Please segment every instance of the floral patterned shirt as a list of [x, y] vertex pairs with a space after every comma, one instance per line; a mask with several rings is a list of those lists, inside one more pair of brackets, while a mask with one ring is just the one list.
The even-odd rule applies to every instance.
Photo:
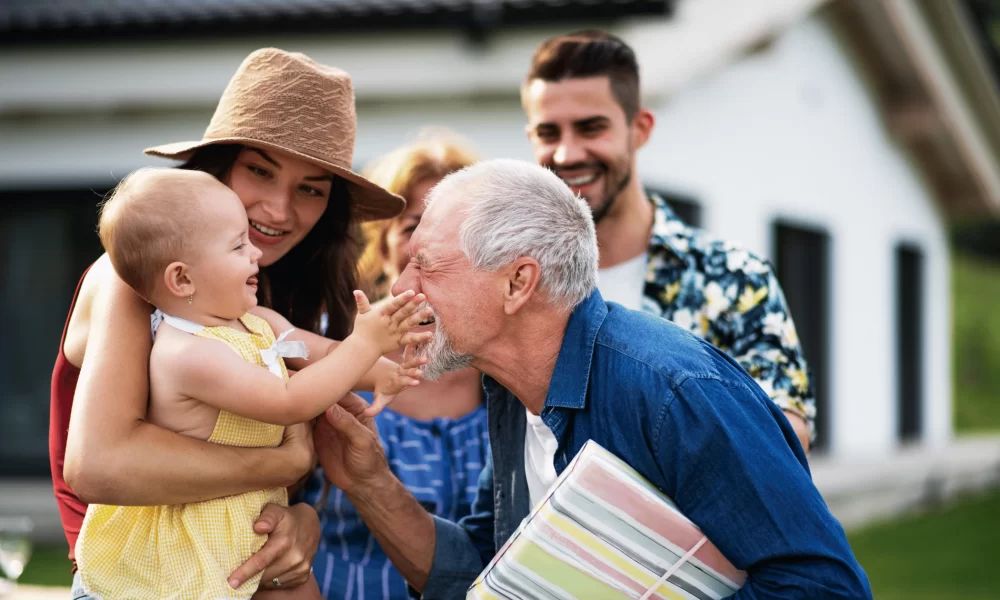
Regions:
[[814, 394], [798, 337], [781, 288], [769, 264], [746, 250], [727, 242], [713, 238], [704, 231], [688, 226], [677, 217], [661, 197], [651, 194], [650, 201], [655, 205], [655, 217], [650, 241], [642, 310], [669, 320], [703, 338], [734, 357], [781, 409], [798, 414], [806, 419], [814, 436], [815, 403]]

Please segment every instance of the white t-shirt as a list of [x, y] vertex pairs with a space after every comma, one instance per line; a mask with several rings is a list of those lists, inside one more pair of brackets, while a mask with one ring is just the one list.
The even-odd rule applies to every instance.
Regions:
[[648, 254], [644, 253], [635, 258], [615, 266], [599, 270], [598, 286], [604, 300], [618, 303], [632, 310], [640, 310], [645, 283], [648, 260]]
[[543, 499], [557, 479], [557, 475], [554, 466], [554, 459], [557, 449], [558, 443], [553, 433], [543, 421], [541, 417], [532, 414], [526, 409], [527, 420], [525, 438], [525, 472], [529, 494], [530, 505], [532, 509]]

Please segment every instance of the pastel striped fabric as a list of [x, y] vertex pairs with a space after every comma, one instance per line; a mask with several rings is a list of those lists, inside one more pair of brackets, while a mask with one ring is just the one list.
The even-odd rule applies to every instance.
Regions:
[[641, 598], [649, 591], [648, 598], [664, 600], [715, 600], [733, 595], [744, 584], [747, 574], [737, 569], [708, 541], [664, 581], [657, 585], [662, 576], [704, 537], [701, 531], [677, 509], [673, 503], [632, 468], [593, 441], [588, 441], [556, 482], [548, 497], [527, 517], [470, 588], [466, 600], [537, 600]]

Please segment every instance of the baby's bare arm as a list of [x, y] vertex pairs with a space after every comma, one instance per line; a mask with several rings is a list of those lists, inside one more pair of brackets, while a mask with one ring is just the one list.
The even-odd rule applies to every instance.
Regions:
[[183, 397], [192, 398], [215, 408], [267, 423], [286, 425], [304, 422], [316, 417], [343, 397], [379, 359], [377, 352], [359, 340], [350, 340], [339, 345], [334, 352], [299, 372], [286, 382], [263, 367], [247, 362], [218, 340], [190, 336], [182, 344], [165, 346], [160, 358], [172, 376], [177, 393]]
[[[216, 341], [197, 338], [169, 327], [161, 327], [151, 353], [149, 368], [150, 372], [150, 399], [146, 420], [151, 423], [163, 428], [195, 439], [208, 440], [213, 432], [219, 413], [219, 409], [182, 393], [179, 384], [179, 375], [174, 369], [175, 364], [163, 357], [186, 351], [188, 346], [195, 340], [203, 342]], [[222, 342], [217, 342], [215, 350], [233, 353], [231, 349]]]
[[372, 314], [363, 321], [368, 335], [360, 335], [356, 331], [320, 359], [300, 371], [287, 381], [272, 374], [266, 369], [247, 362], [233, 352], [222, 351], [219, 341], [193, 337], [181, 344], [168, 346], [158, 357], [170, 370], [181, 394], [201, 401], [216, 408], [262, 422], [283, 425], [300, 423], [317, 417], [351, 391], [379, 361], [386, 345], [416, 343], [428, 340], [432, 333], [415, 334], [411, 332], [428, 309], [418, 310], [425, 299], [409, 290], [373, 311], [361, 293], [357, 293], [365, 302], [361, 314]]
[[[285, 363], [288, 368], [296, 371], [301, 370], [314, 363], [336, 350], [340, 342], [305, 330], [296, 329], [286, 339], [293, 341], [301, 341], [305, 343], [309, 354], [308, 358], [286, 358]], [[381, 357], [372, 368], [362, 376], [355, 386], [352, 391], [374, 391], [378, 382], [384, 381], [392, 376], [396, 371], [398, 367], [397, 363], [385, 357]], [[268, 322], [276, 337], [295, 327], [286, 318], [271, 309], [259, 306], [254, 308], [250, 312]]]

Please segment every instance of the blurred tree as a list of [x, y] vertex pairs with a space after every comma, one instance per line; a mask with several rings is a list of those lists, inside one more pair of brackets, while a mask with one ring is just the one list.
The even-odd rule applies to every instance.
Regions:
[[961, 222], [953, 225], [951, 232], [952, 245], [955, 250], [984, 258], [1000, 261], [1000, 219], [986, 219], [982, 220]]
[[970, 18], [972, 25], [977, 31], [977, 36], [995, 77], [1000, 76], [1000, 3], [996, 0], [962, 0], [961, 4]]

